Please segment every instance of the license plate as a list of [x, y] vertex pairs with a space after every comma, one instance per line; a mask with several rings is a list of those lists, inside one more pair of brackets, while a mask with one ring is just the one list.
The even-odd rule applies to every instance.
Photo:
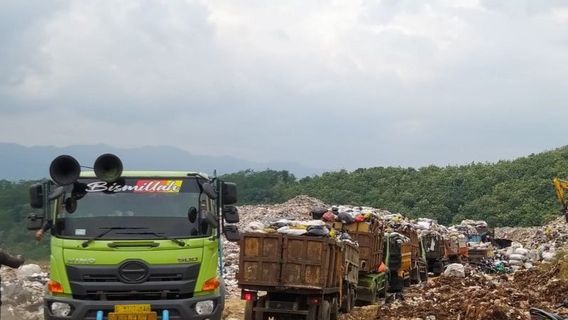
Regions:
[[110, 312], [108, 316], [108, 320], [157, 320], [157, 313], [155, 312], [141, 313], [118, 313]]
[[108, 318], [110, 320], [157, 320], [157, 313], [152, 311], [150, 304], [136, 304], [134, 305], [115, 305], [115, 309], [114, 312], [109, 313]]

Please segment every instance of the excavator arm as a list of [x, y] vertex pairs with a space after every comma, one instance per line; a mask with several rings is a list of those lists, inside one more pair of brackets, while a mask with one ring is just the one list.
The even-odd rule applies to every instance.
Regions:
[[553, 184], [555, 188], [556, 196], [558, 202], [563, 205], [562, 206], [561, 212], [565, 215], [566, 220], [568, 223], [568, 200], [566, 197], [566, 190], [568, 190], [568, 181], [560, 179], [555, 177], [554, 179], [553, 177]]

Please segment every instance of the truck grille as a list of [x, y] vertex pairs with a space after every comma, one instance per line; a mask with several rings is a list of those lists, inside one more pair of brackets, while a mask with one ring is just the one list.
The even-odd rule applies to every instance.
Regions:
[[[117, 277], [119, 276], [111, 275], [102, 275], [90, 274], [83, 275], [83, 282], [117, 282], [121, 280]], [[183, 274], [158, 274], [154, 275], [150, 275], [147, 281], [176, 281], [183, 280]]]
[[163, 299], [184, 299], [192, 297], [201, 264], [157, 265], [149, 265], [139, 260], [129, 260], [119, 265], [111, 266], [66, 266], [73, 296], [78, 299], [99, 300], [140, 300]]

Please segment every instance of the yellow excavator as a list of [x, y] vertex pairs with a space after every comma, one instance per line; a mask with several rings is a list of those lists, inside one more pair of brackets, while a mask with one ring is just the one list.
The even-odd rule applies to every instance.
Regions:
[[568, 222], [568, 200], [566, 197], [566, 192], [568, 189], [568, 182], [567, 180], [563, 180], [555, 177], [554, 179], [553, 177], [553, 185], [554, 185], [558, 202], [562, 204], [562, 208], [561, 211], [565, 216], [566, 221]]

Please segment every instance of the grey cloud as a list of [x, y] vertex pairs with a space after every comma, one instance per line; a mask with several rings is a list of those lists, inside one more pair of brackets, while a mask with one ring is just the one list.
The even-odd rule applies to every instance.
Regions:
[[481, 0], [480, 2], [483, 6], [485, 8], [506, 14], [515, 15], [530, 15], [545, 14], [556, 8], [567, 8], [568, 4], [563, 0], [532, 1], [531, 0], [513, 1], [485, 0]]
[[[56, 13], [65, 8], [65, 3], [61, 1], [1, 1], [0, 7], [0, 93], [13, 86], [20, 84], [31, 69], [35, 72], [42, 72], [44, 68], [40, 45], [45, 35], [42, 30], [46, 22], [53, 17]], [[0, 105], [0, 111], [7, 107]]]
[[[339, 1], [327, 3], [296, 1], [277, 6], [265, 1], [238, 3], [227, 1], [124, 1], [117, 5], [101, 1], [75, 2], [31, 15], [29, 23], [6, 22], [12, 29], [10, 37], [0, 38], [0, 48], [9, 45], [9, 55], [0, 49], [0, 69], [6, 72], [0, 83], [0, 133], [7, 142], [66, 144], [111, 142], [122, 147], [150, 144], [171, 144], [196, 153], [225, 154], [262, 161], [287, 159], [317, 167], [350, 168], [375, 165], [429, 165], [500, 159], [551, 148], [565, 143], [549, 136], [568, 116], [565, 106], [568, 68], [567, 45], [568, 27], [550, 16], [562, 3], [554, 2], [534, 8], [538, 18], [515, 13], [495, 2], [443, 1]], [[14, 121], [28, 121], [47, 134], [41, 137], [15, 133]], [[526, 8], [533, 2], [527, 2], [511, 9]], [[25, 9], [15, 8], [12, 16]], [[66, 122], [53, 128], [63, 118]]]

